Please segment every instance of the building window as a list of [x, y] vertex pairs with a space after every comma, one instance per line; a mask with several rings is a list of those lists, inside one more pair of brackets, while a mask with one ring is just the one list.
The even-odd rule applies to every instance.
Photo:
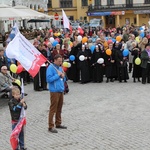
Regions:
[[88, 1], [86, 0], [82, 0], [82, 6], [88, 6]]
[[52, 0], [48, 0], [47, 8], [48, 6], [48, 8], [52, 8]]
[[145, 0], [146, 5], [147, 4], [150, 4], [150, 0]]
[[95, 5], [99, 6], [100, 4], [101, 6], [101, 0], [95, 0]]
[[109, 6], [114, 5], [114, 0], [107, 0], [107, 5]]
[[133, 4], [133, 0], [126, 0], [126, 4]]
[[63, 8], [69, 8], [73, 7], [72, 2], [72, 0], [60, 0], [60, 7]]

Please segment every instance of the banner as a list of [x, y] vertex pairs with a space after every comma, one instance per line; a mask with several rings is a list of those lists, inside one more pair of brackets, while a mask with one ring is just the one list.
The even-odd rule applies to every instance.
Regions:
[[63, 9], [62, 11], [63, 22], [64, 28], [65, 28], [69, 29], [72, 34], [72, 28], [70, 24], [69, 20], [64, 11]]
[[19, 31], [16, 36], [14, 38], [8, 45], [6, 49], [6, 54], [8, 58], [14, 58], [18, 61], [19, 61], [22, 66], [29, 72], [32, 77], [36, 77], [35, 76], [39, 71], [41, 65], [46, 62], [47, 59], [28, 41]]

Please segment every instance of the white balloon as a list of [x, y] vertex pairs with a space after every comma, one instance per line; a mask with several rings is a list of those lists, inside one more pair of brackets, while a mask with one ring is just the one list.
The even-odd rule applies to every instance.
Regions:
[[97, 61], [98, 64], [103, 64], [104, 63], [104, 59], [103, 58], [99, 58]]
[[80, 34], [77, 38], [78, 42], [81, 42], [82, 40], [82, 36]]
[[72, 67], [71, 66], [71, 63], [68, 63], [68, 68]]
[[84, 61], [85, 57], [84, 55], [80, 55], [79, 58], [80, 61]]
[[53, 43], [54, 42], [54, 38], [52, 37], [50, 37], [50, 42]]

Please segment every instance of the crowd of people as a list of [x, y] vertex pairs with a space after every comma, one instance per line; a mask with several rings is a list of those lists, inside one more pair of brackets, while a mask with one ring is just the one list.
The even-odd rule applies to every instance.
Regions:
[[[50, 63], [52, 63], [56, 54], [60, 54], [65, 62], [70, 62], [69, 68], [62, 66], [66, 74], [67, 79], [71, 80], [74, 82], [79, 82], [83, 84], [90, 82], [97, 82], [99, 83], [104, 81], [104, 77], [106, 77], [106, 83], [111, 82], [117, 81], [122, 82], [122, 81], [126, 82], [129, 78], [129, 73], [132, 73], [133, 82], [140, 81], [144, 84], [150, 82], [149, 59], [149, 45], [150, 37], [149, 28], [144, 24], [139, 29], [133, 25], [130, 26], [128, 25], [121, 27], [101, 29], [97, 28], [93, 28], [89, 27], [89, 29], [85, 28], [81, 29], [74, 29], [71, 31], [60, 29], [54, 27], [51, 29], [39, 30], [36, 38], [34, 39], [33, 44], [47, 59], [47, 62], [41, 66], [39, 73], [32, 79], [28, 72], [24, 70], [18, 75], [24, 79], [25, 84], [33, 81], [34, 85], [34, 90], [37, 91], [47, 90], [46, 73], [46, 69]], [[12, 63], [18, 64], [17, 60], [7, 58], [5, 54], [5, 49], [8, 43], [4, 42], [3, 44], [3, 48], [0, 52], [0, 67], [5, 66], [9, 67]], [[124, 50], [128, 50], [130, 52], [126, 55], [122, 54]], [[139, 58], [141, 62], [140, 64], [135, 63], [136, 58]], [[72, 61], [69, 56], [73, 56], [74, 58]], [[80, 59], [80, 56], [84, 56], [83, 60]], [[103, 61], [101, 62], [97, 61], [101, 58]]]
[[[90, 82], [103, 82], [105, 76], [106, 78], [106, 83], [111, 82], [117, 81], [122, 82], [122, 81], [126, 82], [129, 78], [129, 73], [132, 73], [133, 82], [142, 82], [142, 84], [148, 83], [150, 82], [149, 78], [149, 49], [150, 51], [149, 42], [150, 36], [149, 29], [144, 23], [143, 26], [137, 29], [134, 25], [114, 28], [100, 29], [102, 30], [92, 28], [79, 30], [79, 29], [74, 30], [71, 32], [65, 30], [59, 29], [54, 28], [49, 30], [42, 30], [40, 34], [34, 40], [33, 44], [48, 60], [44, 67], [43, 65], [40, 70], [41, 84], [42, 86], [37, 85], [38, 89], [42, 87], [42, 89], [46, 89], [46, 80], [45, 76], [46, 68], [53, 60], [56, 54], [60, 54], [62, 57], [64, 62], [70, 62], [69, 68], [62, 65], [63, 68], [66, 73], [68, 79], [74, 82], [78, 82], [84, 84]], [[124, 56], [123, 51], [128, 49], [128, 54]], [[140, 63], [136, 63], [136, 58], [139, 58]], [[97, 61], [101, 58], [104, 61], [102, 62]], [[79, 59], [84, 56], [83, 60]], [[74, 59], [70, 59], [73, 55]]]

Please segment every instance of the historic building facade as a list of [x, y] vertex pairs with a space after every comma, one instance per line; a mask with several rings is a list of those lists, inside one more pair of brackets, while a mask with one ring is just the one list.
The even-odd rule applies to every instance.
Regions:
[[148, 25], [148, 23], [150, 16], [150, 9], [149, 11], [150, 5], [150, 0], [92, 0], [91, 4], [89, 6], [87, 12], [87, 17], [88, 15], [89, 19], [96, 18], [100, 18], [103, 20], [104, 24], [105, 28], [106, 27], [110, 26], [115, 27], [119, 25], [129, 24], [133, 24], [136, 26], [140, 26], [144, 23]]
[[49, 15], [53, 15], [57, 13], [61, 15], [61, 13], [62, 7], [71, 20], [82, 20], [80, 21], [86, 20], [90, 21], [88, 20], [95, 18], [100, 18], [102, 19], [104, 23], [104, 27], [110, 26], [114, 27], [119, 25], [130, 24], [132, 23], [137, 26], [141, 26], [142, 24], [143, 23], [148, 24], [148, 23], [150, 16], [150, 9], [149, 11], [150, 5], [150, 0], [56, 0], [48, 0], [48, 13]]

